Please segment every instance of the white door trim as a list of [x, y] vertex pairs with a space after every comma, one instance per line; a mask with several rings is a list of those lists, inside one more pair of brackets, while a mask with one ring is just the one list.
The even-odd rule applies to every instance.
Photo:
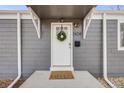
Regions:
[[[55, 22], [51, 23], [51, 65], [50, 70], [54, 71], [52, 70], [58, 70], [58, 69], [63, 71], [64, 70], [72, 70], [70, 71], [74, 70], [73, 67], [73, 23], [71, 22], [66, 22], [60, 23]], [[59, 66], [55, 67], [57, 66], [53, 66], [53, 56], [52, 58], [53, 50], [53, 42], [52, 37], [53, 39], [52, 26], [55, 25], [59, 25], [60, 24], [66, 24], [64, 25], [68, 24], [71, 25], [71, 29], [70, 27], [71, 31], [71, 43], [70, 48], [71, 46], [71, 52], [70, 57], [71, 55], [70, 59], [71, 57], [71, 62], [69, 67], [63, 67], [65, 66], [57, 67]]]

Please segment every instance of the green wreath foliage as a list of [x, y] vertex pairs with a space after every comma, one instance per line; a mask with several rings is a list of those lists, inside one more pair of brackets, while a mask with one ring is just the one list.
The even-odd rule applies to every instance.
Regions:
[[64, 31], [60, 31], [57, 35], [57, 39], [60, 41], [64, 41], [66, 38], [66, 33]]

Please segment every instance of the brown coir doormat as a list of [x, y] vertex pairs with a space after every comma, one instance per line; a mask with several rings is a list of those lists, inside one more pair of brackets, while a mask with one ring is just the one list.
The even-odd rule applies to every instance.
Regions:
[[49, 79], [51, 80], [60, 79], [74, 79], [74, 75], [73, 75], [72, 71], [51, 71]]

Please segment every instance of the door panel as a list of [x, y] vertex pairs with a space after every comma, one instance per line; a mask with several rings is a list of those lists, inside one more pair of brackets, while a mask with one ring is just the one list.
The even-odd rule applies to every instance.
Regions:
[[[52, 58], [53, 66], [67, 66], [71, 65], [71, 25], [69, 24], [55, 24], [53, 25], [52, 26], [52, 33], [51, 31], [52, 35], [51, 34], [52, 38], [52, 57], [51, 55]], [[57, 35], [61, 30], [62, 26], [63, 28], [63, 30], [66, 34], [66, 39], [64, 41], [60, 41], [57, 39]]]

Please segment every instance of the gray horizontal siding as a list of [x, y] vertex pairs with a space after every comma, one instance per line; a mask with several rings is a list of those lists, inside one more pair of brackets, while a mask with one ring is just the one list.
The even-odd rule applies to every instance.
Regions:
[[113, 75], [116, 76], [121, 75], [119, 76], [124, 76], [124, 51], [118, 51], [117, 46], [117, 27], [118, 29], [117, 24], [117, 20], [108, 20], [107, 23], [107, 39], [108, 43], [107, 41], [108, 47], [107, 45], [108, 53], [107, 51], [108, 55], [108, 71], [109, 75]]
[[[48, 24], [49, 23], [43, 22], [42, 27], [43, 30], [42, 31], [41, 39], [38, 39], [36, 31], [33, 24], [32, 25], [32, 20], [22, 20], [22, 50], [23, 48], [22, 53], [22, 69], [23, 77], [26, 77], [30, 75], [36, 70], [49, 70], [50, 66], [50, 49], [51, 51], [50, 46], [50, 31], [47, 27], [43, 26]], [[50, 28], [50, 23], [49, 26]]]
[[[46, 24], [49, 24], [49, 28], [50, 26], [51, 25], [49, 23], [45, 22], [42, 26], [43, 31], [42, 32], [42, 39], [39, 39], [38, 40], [36, 31], [32, 22], [32, 20], [22, 20], [21, 25], [22, 23], [22, 77], [27, 77], [31, 75], [35, 70], [48, 70], [50, 67], [50, 31], [46, 26]], [[17, 27], [16, 20], [0, 20], [0, 79], [14, 79], [17, 75], [17, 36]]]
[[16, 20], [0, 20], [0, 79], [6, 79], [4, 78], [10, 79], [15, 78], [17, 75], [17, 36], [16, 38], [17, 34], [17, 27], [16, 29], [17, 25]]
[[[74, 68], [77, 70], [87, 70], [91, 73], [96, 76], [100, 75], [102, 72], [102, 41], [101, 43], [102, 39], [102, 21], [100, 20], [92, 20], [91, 24], [88, 30], [87, 37], [85, 40], [80, 37], [81, 45], [81, 47], [74, 47]], [[74, 41], [76, 40], [74, 35]]]
[[[54, 20], [42, 20], [42, 30], [41, 39], [36, 38], [38, 37], [33, 24], [32, 21], [27, 19], [28, 20], [22, 20], [22, 71], [22, 79], [24, 76], [24, 78], [29, 76], [36, 70], [49, 70], [50, 66], [50, 59], [51, 55], [50, 50], [51, 52], [50, 41], [50, 37], [51, 39], [50, 32], [51, 21], [52, 22], [56, 21]], [[87, 70], [95, 76], [101, 76], [102, 74], [102, 64], [103, 66], [102, 57], [102, 20], [92, 20], [91, 24], [88, 30], [87, 36], [86, 40], [82, 39], [82, 35], [78, 36], [74, 34], [74, 41], [79, 40], [81, 41], [81, 46], [79, 47], [74, 47], [74, 55], [73, 53], [74, 59], [74, 69], [77, 70]], [[16, 77], [17, 73], [17, 39], [16, 34], [17, 36], [16, 20], [0, 20], [0, 79], [13, 79]], [[124, 51], [117, 51], [117, 20], [108, 20], [107, 23], [107, 37], [108, 43], [107, 41], [108, 47], [107, 45], [108, 51], [108, 69], [109, 75], [115, 75], [113, 76], [122, 75], [124, 76], [124, 62], [123, 64], [124, 58]], [[82, 22], [79, 20], [70, 20], [70, 22], [77, 22], [80, 24], [79, 28], [79, 32], [83, 33], [82, 32]]]
[[[101, 76], [102, 74], [102, 68], [103, 64], [102, 57], [102, 20], [93, 20], [88, 30], [87, 36], [86, 40], [79, 39], [81, 40], [81, 47], [79, 48], [75, 48], [74, 46], [74, 65], [75, 69], [82, 70], [87, 70], [92, 73], [92, 74], [96, 76], [99, 75]], [[118, 51], [117, 46], [117, 20], [107, 20], [107, 49], [108, 57], [107, 55], [108, 61], [108, 75], [111, 76], [124, 76], [124, 51]]]

